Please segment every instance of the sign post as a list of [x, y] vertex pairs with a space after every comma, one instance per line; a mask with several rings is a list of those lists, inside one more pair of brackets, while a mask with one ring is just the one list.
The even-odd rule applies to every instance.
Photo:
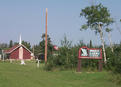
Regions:
[[81, 70], [81, 59], [78, 59], [78, 63], [77, 72], [80, 72]]
[[80, 72], [82, 68], [81, 69], [82, 66], [81, 65], [82, 59], [98, 59], [99, 61], [98, 66], [99, 64], [98, 69], [99, 67], [99, 71], [102, 71], [102, 66], [103, 68], [102, 63], [102, 49], [98, 48], [87, 48], [85, 45], [83, 48], [82, 46], [79, 50], [78, 61], [77, 72]]
[[102, 62], [104, 61], [100, 60], [99, 59], [99, 64], [98, 68], [101, 73], [102, 70], [102, 66], [103, 68]]

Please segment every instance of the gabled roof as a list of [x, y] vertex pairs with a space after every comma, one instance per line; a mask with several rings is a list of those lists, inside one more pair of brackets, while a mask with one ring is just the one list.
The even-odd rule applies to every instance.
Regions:
[[16, 45], [7, 50], [4, 50], [5, 53], [11, 53], [11, 51], [17, 48], [18, 48], [19, 45]]
[[16, 45], [9, 49], [4, 51], [4, 53], [8, 54], [12, 52], [18, 48], [22, 46], [23, 47], [28, 51], [31, 53], [33, 53], [31, 51], [22, 44], [21, 45], [17, 44], [19, 45]]

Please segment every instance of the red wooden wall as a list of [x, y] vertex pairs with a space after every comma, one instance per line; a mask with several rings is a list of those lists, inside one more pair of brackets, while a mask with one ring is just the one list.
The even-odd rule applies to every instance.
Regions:
[[[19, 59], [19, 48], [18, 48], [11, 53], [10, 54], [10, 59]], [[23, 47], [23, 59], [31, 59], [31, 53]]]
[[10, 59], [19, 59], [19, 49], [14, 50], [11, 54], [10, 52]]
[[27, 50], [24, 48], [23, 51], [23, 58], [26, 59], [31, 59], [31, 53]]

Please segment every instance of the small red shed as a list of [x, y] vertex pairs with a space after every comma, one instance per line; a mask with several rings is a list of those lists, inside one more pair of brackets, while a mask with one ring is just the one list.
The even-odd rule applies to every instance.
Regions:
[[21, 51], [20, 53], [21, 50], [20, 50], [22, 47], [22, 59], [30, 59], [34, 58], [32, 57], [33, 55], [33, 53], [27, 48], [22, 44], [17, 44], [19, 45], [16, 45], [9, 49], [4, 51], [4, 53], [8, 55], [9, 59], [21, 59], [20, 57], [21, 53], [20, 55]]

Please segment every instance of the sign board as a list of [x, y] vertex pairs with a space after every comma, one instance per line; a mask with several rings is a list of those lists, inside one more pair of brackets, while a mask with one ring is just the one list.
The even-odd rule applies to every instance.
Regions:
[[79, 50], [79, 54], [78, 58], [89, 59], [102, 59], [102, 49], [98, 48], [93, 48], [81, 47]]

